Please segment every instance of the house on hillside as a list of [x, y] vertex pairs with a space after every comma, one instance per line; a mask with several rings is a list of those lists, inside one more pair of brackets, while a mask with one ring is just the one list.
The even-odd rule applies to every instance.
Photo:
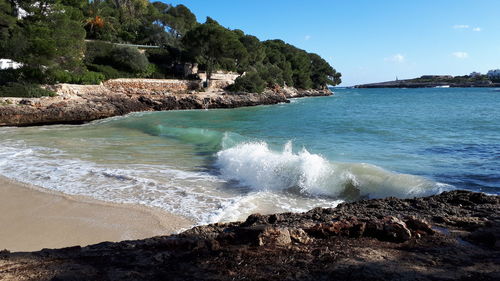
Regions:
[[479, 72], [472, 72], [469, 76], [470, 78], [474, 78], [482, 76], [483, 75]]
[[17, 69], [21, 67], [22, 65], [22, 64], [9, 59], [0, 59], [0, 70], [9, 69]]

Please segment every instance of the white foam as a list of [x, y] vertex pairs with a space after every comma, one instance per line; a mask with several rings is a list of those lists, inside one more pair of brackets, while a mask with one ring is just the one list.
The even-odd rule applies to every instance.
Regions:
[[297, 153], [292, 152], [291, 143], [287, 143], [281, 152], [272, 151], [265, 142], [246, 143], [218, 152], [217, 157], [217, 164], [224, 179], [237, 181], [243, 186], [247, 186], [255, 190], [269, 191], [270, 190], [279, 191], [291, 189], [297, 189], [303, 193], [314, 195], [323, 195], [335, 197], [352, 196], [353, 192], [359, 197], [378, 198], [392, 196], [403, 198], [435, 194], [443, 191], [451, 187], [421, 177], [390, 172], [376, 166], [362, 163], [334, 163], [330, 162], [318, 154], [312, 154], [304, 149]]
[[171, 167], [152, 165], [105, 165], [68, 157], [63, 151], [41, 147], [28, 147], [21, 141], [14, 143], [5, 143], [0, 149], [0, 174], [18, 181], [69, 194], [89, 196], [101, 200], [122, 203], [130, 203], [162, 208], [167, 211], [186, 216], [200, 223], [210, 223], [215, 222], [213, 218], [219, 211], [220, 206], [233, 200], [220, 196], [209, 188], [214, 185], [219, 185], [224, 182], [215, 176], [202, 172], [193, 172], [177, 170]]

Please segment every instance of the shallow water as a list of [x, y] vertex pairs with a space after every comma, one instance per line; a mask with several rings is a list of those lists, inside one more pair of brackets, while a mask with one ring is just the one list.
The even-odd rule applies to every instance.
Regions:
[[22, 181], [71, 194], [88, 195], [102, 200], [145, 204], [186, 216], [200, 223], [241, 219], [253, 212], [303, 211], [318, 206], [334, 206], [343, 200], [392, 196], [405, 197], [428, 195], [451, 189], [461, 188], [498, 194], [500, 190], [500, 94], [492, 89], [336, 89], [333, 97], [294, 99], [291, 104], [223, 110], [140, 113], [93, 122], [82, 126], [51, 126], [24, 128], [0, 128], [0, 174]]

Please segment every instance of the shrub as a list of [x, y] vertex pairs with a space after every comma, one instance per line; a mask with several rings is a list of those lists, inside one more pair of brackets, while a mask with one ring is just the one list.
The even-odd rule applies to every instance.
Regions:
[[47, 72], [47, 82], [51, 84], [60, 83], [83, 84], [98, 84], [105, 80], [106, 78], [104, 74], [96, 72], [88, 71], [85, 70], [83, 73], [72, 73], [68, 71], [59, 69], [54, 69]]
[[128, 47], [115, 47], [111, 52], [110, 57], [112, 66], [118, 69], [134, 73], [141, 73], [146, 71], [149, 64], [147, 57], [136, 48]]
[[12, 82], [19, 81], [19, 80], [21, 76], [21, 72], [18, 70], [20, 69], [3, 69], [5, 70], [0, 70], [0, 85], [5, 85], [10, 82]]
[[113, 49], [114, 48], [112, 44], [100, 41], [91, 41], [86, 43], [86, 48], [84, 62], [87, 64], [106, 64], [109, 59], [111, 53]]
[[89, 71], [88, 71], [80, 75], [78, 75], [74, 77], [73, 83], [89, 85], [95, 84], [99, 84], [104, 80], [106, 79], [105, 75], [101, 73]]
[[64, 70], [57, 69], [50, 72], [51, 79], [51, 84], [58, 83], [73, 83], [74, 77], [73, 79], [73, 75], [69, 72]]
[[100, 73], [104, 75], [105, 79], [109, 79], [126, 78], [132, 77], [133, 76], [129, 73], [120, 71], [116, 69], [111, 66], [107, 65], [92, 64], [88, 64], [87, 67], [89, 70]]
[[[152, 78], [152, 76], [156, 76], [154, 74], [161, 74], [158, 67], [154, 64], [148, 64], [148, 65], [144, 71], [140, 73], [137, 74], [138, 77], [143, 78]], [[158, 76], [160, 75], [156, 75]]]
[[13, 83], [9, 83], [4, 86], [0, 86], [0, 97], [23, 97], [30, 98], [46, 96], [54, 96], [55, 94], [54, 92], [41, 88], [39, 85], [35, 84]]
[[236, 79], [234, 84], [229, 86], [227, 89], [232, 92], [241, 92], [258, 93], [262, 93], [266, 87], [266, 82], [261, 78], [257, 72], [251, 72]]

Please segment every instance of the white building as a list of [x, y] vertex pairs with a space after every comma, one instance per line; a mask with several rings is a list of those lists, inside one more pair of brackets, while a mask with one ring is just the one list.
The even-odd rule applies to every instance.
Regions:
[[478, 77], [482, 75], [480, 72], [473, 72], [468, 76], [472, 78]]
[[495, 69], [497, 70], [492, 70], [488, 71], [487, 75], [489, 79], [490, 78], [500, 78], [500, 69]]
[[0, 70], [7, 69], [17, 69], [21, 67], [22, 65], [22, 64], [9, 59], [0, 59]]

